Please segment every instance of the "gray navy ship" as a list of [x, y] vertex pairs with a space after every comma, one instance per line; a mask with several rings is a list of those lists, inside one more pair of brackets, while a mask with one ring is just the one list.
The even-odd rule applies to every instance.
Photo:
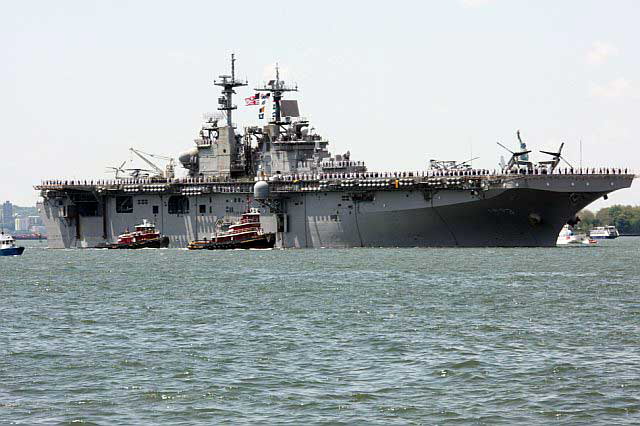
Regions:
[[430, 167], [418, 172], [371, 172], [363, 162], [353, 160], [350, 154], [332, 155], [328, 149], [329, 142], [310, 127], [309, 121], [300, 116], [297, 101], [283, 98], [298, 89], [282, 82], [278, 70], [274, 79], [256, 89], [259, 99], [268, 99], [273, 106], [273, 115], [266, 125], [245, 127], [241, 133], [232, 120], [234, 91], [248, 83], [235, 78], [235, 59], [232, 55], [230, 74], [221, 76], [213, 83], [221, 88], [217, 114], [206, 115], [193, 148], [179, 155], [179, 163], [187, 172], [185, 177], [176, 177], [173, 160], [163, 169], [134, 149], [150, 166], [149, 175], [136, 169], [127, 177], [117, 176], [107, 180], [47, 180], [36, 186], [42, 197], [39, 208], [48, 231], [49, 246], [53, 248], [81, 248], [100, 247], [113, 242], [122, 231], [146, 220], [153, 222], [162, 235], [169, 237], [172, 247], [186, 247], [190, 241], [208, 238], [252, 208], [259, 209], [262, 229], [276, 234], [276, 247], [287, 248], [323, 247], [416, 247], [447, 246], [480, 247], [554, 246], [564, 224], [577, 222], [576, 214], [587, 205], [611, 192], [631, 186], [634, 175], [622, 169], [563, 167], [562, 147], [556, 152], [543, 152], [548, 160], [532, 163], [524, 142], [497, 171], [473, 169], [466, 163], [432, 161]]

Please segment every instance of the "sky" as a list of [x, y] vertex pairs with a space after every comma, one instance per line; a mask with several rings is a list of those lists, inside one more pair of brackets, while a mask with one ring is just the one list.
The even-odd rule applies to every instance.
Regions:
[[[33, 205], [39, 196], [32, 186], [47, 178], [108, 178], [107, 168], [129, 160], [128, 167], [145, 166], [131, 157], [129, 147], [156, 154], [174, 156], [193, 147], [204, 113], [216, 111], [219, 92], [212, 80], [229, 71], [229, 54], [236, 53], [238, 75], [249, 80], [249, 87], [237, 89], [238, 110], [234, 119], [240, 127], [257, 123], [257, 107], [245, 107], [243, 99], [272, 75], [276, 61], [285, 80], [299, 85], [300, 111], [329, 142], [334, 155], [350, 151], [352, 160], [365, 161], [371, 171], [424, 170], [430, 158], [462, 161], [478, 156], [473, 166], [494, 169], [504, 152], [495, 142], [516, 148], [515, 130], [520, 129], [530, 149], [554, 150], [565, 141], [565, 157], [575, 165], [580, 163], [580, 140], [583, 166], [618, 166], [640, 171], [640, 107], [640, 1], [543, 0], [339, 1], [151, 1], [3, 1], [0, 21], [0, 144], [3, 160], [0, 201], [8, 199], [19, 205]], [[630, 189], [619, 191], [591, 206], [595, 209], [614, 204], [640, 204], [640, 182]], [[547, 159], [534, 150], [533, 161]]]

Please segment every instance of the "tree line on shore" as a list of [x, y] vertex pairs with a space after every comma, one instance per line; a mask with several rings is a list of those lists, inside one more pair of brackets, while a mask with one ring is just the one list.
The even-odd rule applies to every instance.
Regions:
[[615, 205], [610, 207], [599, 209], [596, 214], [589, 210], [582, 210], [577, 216], [581, 219], [577, 227], [584, 231], [591, 230], [593, 227], [600, 226], [614, 225], [621, 234], [640, 234], [640, 206], [620, 205]]

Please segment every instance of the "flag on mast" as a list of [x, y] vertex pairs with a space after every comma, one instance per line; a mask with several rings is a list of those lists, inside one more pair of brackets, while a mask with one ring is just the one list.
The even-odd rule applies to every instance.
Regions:
[[246, 106], [248, 106], [259, 105], [259, 101], [261, 97], [261, 94], [258, 92], [253, 95], [247, 98], [245, 98]]

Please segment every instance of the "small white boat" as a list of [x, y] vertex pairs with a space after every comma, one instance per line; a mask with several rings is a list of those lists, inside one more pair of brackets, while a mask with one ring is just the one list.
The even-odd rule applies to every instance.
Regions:
[[578, 234], [574, 233], [572, 228], [567, 224], [563, 226], [557, 240], [557, 245], [592, 245], [597, 243], [596, 240], [591, 239], [585, 234]]
[[15, 241], [13, 237], [9, 235], [4, 234], [4, 232], [0, 232], [0, 256], [18, 256], [22, 254], [24, 250], [24, 247], [18, 247], [15, 245]]
[[614, 239], [618, 237], [619, 233], [615, 226], [603, 226], [601, 227], [596, 227], [590, 231], [589, 236], [593, 239]]

